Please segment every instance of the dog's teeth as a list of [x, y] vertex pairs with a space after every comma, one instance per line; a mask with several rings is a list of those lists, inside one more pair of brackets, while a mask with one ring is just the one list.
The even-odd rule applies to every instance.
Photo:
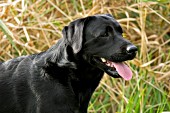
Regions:
[[111, 66], [109, 63], [106, 65], [110, 67]]
[[101, 57], [102, 62], [106, 62], [106, 59], [102, 58]]

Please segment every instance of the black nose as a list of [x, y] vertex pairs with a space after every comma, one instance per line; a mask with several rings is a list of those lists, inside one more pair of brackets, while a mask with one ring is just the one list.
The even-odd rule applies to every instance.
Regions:
[[131, 54], [136, 53], [137, 49], [137, 47], [133, 45], [128, 45], [126, 48], [127, 53]]

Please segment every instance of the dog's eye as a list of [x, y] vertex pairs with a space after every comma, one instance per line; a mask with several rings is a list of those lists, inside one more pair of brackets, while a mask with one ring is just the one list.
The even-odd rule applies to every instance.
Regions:
[[111, 27], [109, 26], [108, 25], [105, 29], [105, 32], [102, 32], [100, 36], [101, 37], [108, 37], [111, 31], [113, 31]]
[[105, 32], [105, 33], [101, 35], [101, 37], [105, 37], [109, 36], [108, 32]]

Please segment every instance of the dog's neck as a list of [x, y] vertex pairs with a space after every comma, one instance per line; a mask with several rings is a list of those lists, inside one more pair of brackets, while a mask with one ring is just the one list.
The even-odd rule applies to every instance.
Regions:
[[[97, 87], [100, 81], [103, 76], [103, 71], [99, 70], [101, 69], [96, 68], [90, 64], [82, 58], [77, 58], [77, 57], [73, 55], [71, 59], [68, 59], [67, 57], [68, 52], [69, 52], [63, 42], [63, 40], [58, 40], [60, 41], [46, 52], [48, 52], [47, 56], [42, 54], [41, 53], [40, 59], [41, 59], [37, 65], [41, 65], [44, 64], [43, 70], [44, 74], [44, 75], [48, 75], [51, 78], [55, 80], [61, 80], [57, 83], [64, 85], [62, 86], [66, 85], [67, 88], [72, 88], [69, 90], [73, 90], [73, 92], [75, 95], [76, 101], [79, 103], [77, 103], [80, 109], [80, 111], [86, 111], [91, 97], [94, 91]], [[68, 75], [69, 72], [69, 76], [62, 76], [64, 75]], [[71, 53], [69, 55], [71, 58]], [[70, 84], [65, 84], [65, 83], [69, 83]]]
[[[62, 67], [58, 68], [58, 66], [49, 64], [53, 67], [49, 67], [49, 69], [53, 69], [47, 73], [51, 75], [49, 76], [53, 76], [55, 80], [55, 77], [60, 77], [60, 74], [61, 73], [62, 73], [61, 75], [65, 75], [64, 73], [70, 73], [68, 78], [63, 76], [61, 76], [60, 81], [61, 79], [60, 84], [66, 83], [65, 82], [65, 80], [69, 81], [70, 85], [69, 87], [72, 88], [73, 91], [75, 95], [76, 100], [78, 101], [78, 106], [79, 104], [80, 111], [86, 111], [88, 106], [88, 104], [93, 93], [97, 87], [100, 81], [103, 76], [103, 71], [97, 68], [95, 68], [91, 65], [86, 62], [80, 61], [82, 62], [78, 65], [77, 66], [75, 70], [74, 68]], [[56, 74], [54, 71], [54, 70], [56, 70]], [[53, 70], [53, 73], [50, 72], [52, 72]]]
[[[71, 79], [71, 84], [74, 91], [78, 98], [80, 109], [85, 110], [87, 110], [88, 104], [92, 95], [94, 91], [98, 85], [103, 75], [103, 72], [97, 69], [95, 69], [92, 67], [88, 66], [84, 67], [85, 66], [81, 67], [82, 66], [78, 67], [78, 69], [74, 70], [72, 70], [76, 72], [76, 75], [74, 75], [76, 79]], [[80, 69], [81, 71], [80, 73], [79, 69], [80, 67], [81, 68], [83, 69]], [[78, 78], [80, 79], [77, 79]]]
[[[57, 77], [57, 80], [61, 80], [57, 82], [65, 87], [66, 85], [66, 88], [71, 88], [68, 90], [72, 90], [74, 95], [75, 95], [74, 98], [76, 99], [78, 107], [80, 111], [86, 111], [82, 113], [86, 113], [87, 112], [88, 104], [93, 93], [97, 87], [100, 81], [103, 76], [103, 71], [100, 70], [88, 64], [79, 65], [76, 69], [65, 67], [59, 67], [55, 64], [49, 64], [49, 67], [46, 68], [47, 75], [48, 75], [54, 79], [54, 81]], [[69, 76], [64, 76], [62, 75], [67, 75], [69, 72]], [[67, 83], [69, 84], [64, 84]], [[63, 74], [60, 74], [61, 73]], [[67, 74], [64, 74], [65, 73]]]

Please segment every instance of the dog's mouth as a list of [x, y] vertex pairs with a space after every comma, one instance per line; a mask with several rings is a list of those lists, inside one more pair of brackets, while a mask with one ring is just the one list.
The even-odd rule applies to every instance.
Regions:
[[104, 58], [94, 58], [94, 60], [97, 64], [98, 62], [98, 67], [109, 75], [115, 78], [119, 78], [121, 77], [126, 80], [130, 80], [132, 77], [132, 72], [130, 68], [123, 62], [113, 62], [108, 60]]

